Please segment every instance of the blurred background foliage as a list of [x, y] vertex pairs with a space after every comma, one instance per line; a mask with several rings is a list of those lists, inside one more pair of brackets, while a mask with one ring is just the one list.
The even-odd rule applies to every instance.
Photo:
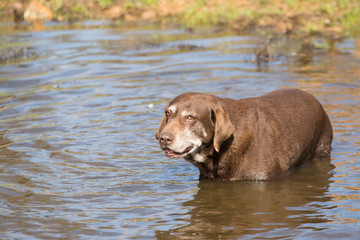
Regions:
[[255, 0], [251, 1], [245, 0], [6, 0], [0, 3], [1, 15], [3, 19], [16, 12], [18, 19], [23, 18], [23, 14], [30, 5], [43, 6], [51, 11], [51, 19], [45, 20], [66, 21], [76, 21], [88, 19], [112, 19], [116, 21], [132, 22], [170, 23], [180, 24], [187, 27], [210, 26], [225, 26], [240, 31], [257, 28], [265, 29], [270, 28], [275, 31], [284, 33], [295, 32], [300, 32], [308, 34], [358, 35], [360, 31], [360, 0]]

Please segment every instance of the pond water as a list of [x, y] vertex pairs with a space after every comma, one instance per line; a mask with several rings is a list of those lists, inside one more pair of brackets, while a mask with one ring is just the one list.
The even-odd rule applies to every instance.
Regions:
[[[254, 51], [262, 40], [255, 36], [242, 36], [209, 30], [190, 32], [184, 30], [134, 29], [86, 23], [78, 27], [47, 26], [41, 31], [21, 31], [11, 35], [2, 34], [2, 41], [10, 41], [17, 46], [26, 46], [36, 53], [36, 58], [0, 65], [0, 238], [5, 239], [226, 239], [357, 239], [360, 233], [360, 54], [358, 39], [345, 39], [330, 50], [322, 48], [304, 49], [297, 43], [289, 40], [277, 48], [278, 56], [272, 62], [258, 65], [254, 58]], [[331, 160], [313, 161], [310, 166], [301, 169], [289, 177], [274, 181], [234, 182], [198, 181], [199, 172], [194, 166], [182, 159], [167, 159], [160, 150], [154, 136], [167, 102], [178, 94], [189, 91], [197, 91], [235, 98], [255, 96], [283, 87], [292, 87], [305, 90], [313, 94], [321, 101], [329, 115], [334, 129], [334, 139]], [[326, 42], [314, 39], [318, 46], [326, 46]]]

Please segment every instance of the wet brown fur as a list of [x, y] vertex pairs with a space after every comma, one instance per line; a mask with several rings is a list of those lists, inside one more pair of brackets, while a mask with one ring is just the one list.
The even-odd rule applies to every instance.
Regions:
[[[331, 124], [325, 111], [317, 99], [310, 94], [296, 89], [280, 89], [259, 97], [236, 100], [198, 93], [186, 93], [177, 97], [168, 104], [167, 108], [175, 104], [178, 110], [185, 108], [190, 109], [197, 114], [197, 125], [189, 126], [194, 128], [195, 133], [200, 126], [205, 128], [206, 136], [199, 136], [203, 144], [198, 152], [206, 157], [205, 162], [199, 162], [194, 159], [194, 154], [183, 157], [199, 168], [200, 172], [200, 179], [209, 179], [229, 181], [236, 180], [267, 180], [282, 177], [290, 174], [297, 168], [305, 165], [316, 157], [330, 157], [331, 145], [333, 136]], [[180, 120], [167, 123], [165, 115], [156, 134], [158, 140], [165, 128], [167, 132], [178, 131], [181, 127]], [[162, 148], [167, 147], [160, 144]]]

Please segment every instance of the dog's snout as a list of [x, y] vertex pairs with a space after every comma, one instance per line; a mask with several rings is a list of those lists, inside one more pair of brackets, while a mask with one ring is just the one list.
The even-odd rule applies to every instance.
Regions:
[[160, 136], [160, 143], [165, 145], [169, 145], [173, 140], [174, 138], [172, 134], [170, 133], [164, 132], [166, 133], [162, 133]]

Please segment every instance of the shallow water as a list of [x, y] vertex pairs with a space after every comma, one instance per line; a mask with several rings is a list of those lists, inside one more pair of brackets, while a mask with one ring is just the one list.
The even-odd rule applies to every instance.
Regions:
[[[198, 239], [356, 239], [360, 233], [360, 131], [360, 61], [359, 40], [348, 39], [337, 44], [334, 50], [314, 49], [301, 52], [298, 43], [288, 42], [274, 61], [260, 66], [254, 61], [254, 51], [261, 39], [254, 36], [239, 36], [209, 31], [191, 33], [184, 30], [129, 29], [109, 25], [89, 25], [73, 28], [50, 26], [39, 32], [24, 32], [2, 37], [4, 41], [10, 39], [20, 45], [29, 46], [38, 53], [38, 58], [0, 66], [0, 226], [0, 237], [6, 239]], [[198, 181], [198, 170], [183, 159], [167, 159], [159, 148], [154, 136], [163, 113], [163, 108], [168, 100], [183, 92], [197, 91], [235, 98], [255, 96], [283, 87], [296, 87], [313, 93], [323, 104], [333, 124], [334, 138], [332, 156], [329, 161], [317, 161], [284, 179], [267, 182], [225, 182]]]

